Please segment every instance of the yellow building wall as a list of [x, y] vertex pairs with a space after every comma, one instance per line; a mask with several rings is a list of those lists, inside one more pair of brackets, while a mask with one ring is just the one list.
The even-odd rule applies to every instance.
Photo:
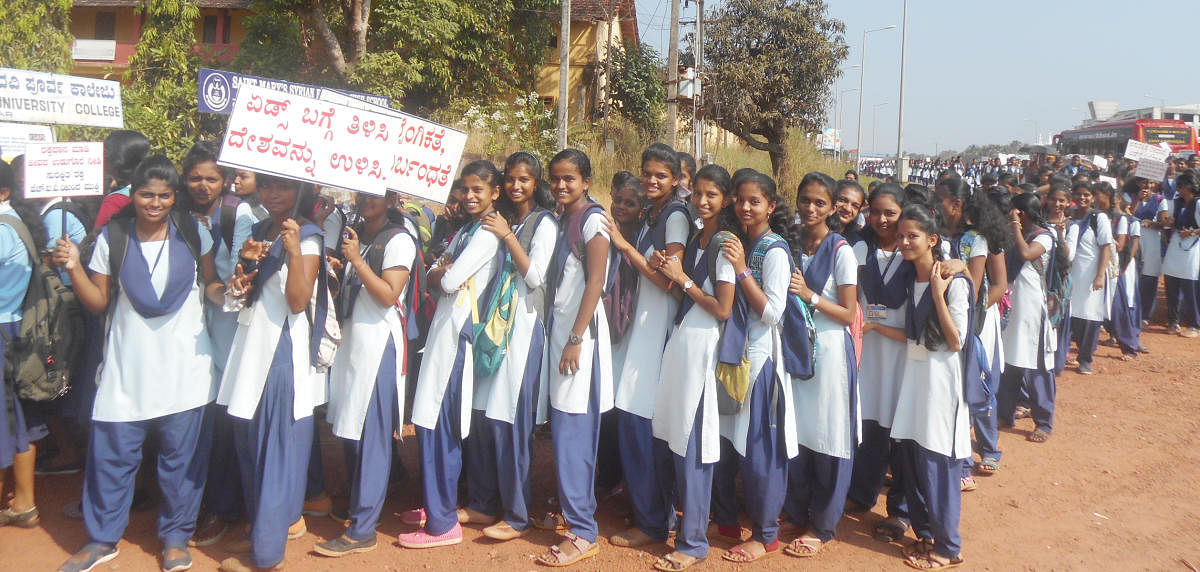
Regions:
[[[600, 23], [588, 21], [573, 21], [571, 27], [570, 52], [568, 82], [568, 101], [570, 122], [575, 122], [585, 119], [594, 106], [595, 96], [595, 67], [597, 63], [597, 38], [604, 34], [597, 34]], [[559, 49], [547, 47], [551, 52], [539, 75], [536, 85], [537, 92], [545, 99], [557, 102], [559, 91]]]

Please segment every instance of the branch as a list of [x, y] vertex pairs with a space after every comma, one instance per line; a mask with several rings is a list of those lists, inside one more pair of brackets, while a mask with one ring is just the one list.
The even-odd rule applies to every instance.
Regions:
[[313, 30], [317, 38], [325, 47], [325, 52], [334, 70], [342, 80], [346, 79], [347, 65], [340, 43], [331, 29], [320, 5], [320, 0], [310, 0], [308, 7], [296, 9], [299, 15], [309, 28]]
[[753, 137], [753, 133], [737, 125], [722, 122], [721, 126], [744, 141], [752, 148], [770, 153], [781, 153], [782, 149], [778, 145], [772, 144], [769, 140], [765, 141], [761, 141]]

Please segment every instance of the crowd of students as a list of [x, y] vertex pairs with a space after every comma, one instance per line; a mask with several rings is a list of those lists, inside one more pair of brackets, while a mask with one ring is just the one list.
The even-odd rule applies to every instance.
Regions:
[[[533, 153], [515, 152], [502, 167], [480, 160], [464, 165], [443, 214], [388, 196], [357, 195], [352, 213], [342, 213], [305, 182], [218, 166], [216, 147], [200, 141], [177, 168], [136, 132], [117, 131], [104, 142], [109, 193], [100, 203], [24, 200], [19, 165], [0, 164], [0, 322], [7, 342], [17, 333], [26, 286], [40, 256], [52, 263], [85, 311], [89, 343], [73, 365], [71, 392], [50, 402], [26, 401], [6, 379], [0, 421], [0, 466], [12, 468], [15, 490], [0, 525], [37, 526], [33, 473], [84, 471], [81, 502], [72, 507], [91, 540], [59, 569], [83, 572], [113, 558], [149, 471], [156, 470], [162, 497], [158, 526], [164, 571], [190, 568], [190, 548], [229, 538], [223, 571], [282, 567], [288, 539], [305, 534], [304, 514], [330, 514], [347, 524], [343, 535], [316, 544], [316, 553], [334, 558], [373, 549], [394, 463], [396, 441], [410, 409], [419, 452], [422, 505], [400, 515], [414, 530], [397, 537], [404, 549], [457, 545], [468, 523], [499, 542], [519, 538], [535, 527], [559, 530], [564, 539], [537, 558], [547, 566], [568, 566], [600, 551], [596, 496], [624, 487], [632, 508], [632, 527], [608, 536], [617, 548], [675, 542], [654, 568], [681, 571], [709, 555], [709, 530], [738, 543], [721, 557], [744, 564], [778, 552], [812, 558], [832, 542], [842, 513], [871, 510], [886, 487], [886, 518], [873, 529], [876, 540], [902, 543], [904, 563], [918, 569], [944, 569], [962, 564], [961, 494], [978, 486], [973, 476], [1000, 470], [999, 428], [1031, 416], [1030, 442], [1045, 442], [1053, 432], [1055, 377], [1068, 363], [1087, 375], [1105, 327], [1126, 359], [1136, 359], [1162, 274], [1170, 329], [1188, 338], [1200, 335], [1200, 219], [1195, 209], [1200, 176], [1188, 169], [1163, 186], [1120, 171], [1121, 189], [1094, 180], [1095, 173], [1024, 173], [1026, 184], [975, 186], [948, 168], [928, 186], [875, 181], [864, 190], [853, 171], [841, 180], [813, 171], [793, 190], [752, 169], [696, 168], [691, 157], [658, 143], [644, 150], [638, 170], [613, 176], [610, 209], [592, 200], [593, 173], [587, 154], [568, 148], [544, 166]], [[350, 496], [346, 510], [331, 509], [322, 492], [317, 408], [344, 444]], [[532, 434], [548, 420], [553, 446], [556, 513], [532, 514]], [[35, 470], [38, 440], [58, 450]], [[752, 524], [743, 542], [740, 514]]]

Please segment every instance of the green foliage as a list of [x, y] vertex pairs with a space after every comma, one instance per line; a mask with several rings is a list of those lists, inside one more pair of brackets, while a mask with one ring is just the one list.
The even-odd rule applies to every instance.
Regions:
[[237, 54], [230, 64], [232, 69], [249, 74], [272, 78], [287, 78], [297, 81], [311, 80], [314, 72], [302, 56], [305, 48], [301, 40], [300, 21], [296, 14], [289, 10], [270, 9], [270, 3], [259, 0], [250, 5], [251, 14], [242, 20], [246, 32]]
[[705, 37], [705, 110], [708, 116], [752, 147], [770, 153], [774, 174], [778, 177], [784, 172], [787, 157], [785, 144], [789, 128], [800, 127], [807, 131], [816, 131], [826, 113], [826, 95], [849, 51], [844, 39], [844, 23], [829, 17], [824, 0], [729, 0], [709, 13]]
[[69, 73], [73, 63], [71, 55], [73, 37], [69, 32], [71, 0], [6, 0], [0, 4], [0, 67], [6, 67], [53, 73]]
[[660, 78], [661, 57], [650, 45], [628, 43], [624, 48], [614, 47], [610, 55], [610, 80], [611, 98], [620, 113], [627, 118], [645, 134], [656, 138], [662, 129], [666, 95], [666, 90]]

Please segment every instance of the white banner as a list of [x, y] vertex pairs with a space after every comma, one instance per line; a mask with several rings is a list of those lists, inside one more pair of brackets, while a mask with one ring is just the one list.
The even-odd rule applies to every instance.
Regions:
[[1167, 169], [1167, 165], [1165, 161], [1152, 159], [1144, 159], [1139, 161], [1133, 176], [1145, 178], [1153, 182], [1162, 182], [1165, 178]]
[[51, 144], [31, 144], [26, 147], [25, 170], [25, 198], [30, 199], [77, 196], [97, 196], [103, 194], [103, 142], [71, 142]]
[[124, 127], [120, 83], [115, 81], [4, 68], [0, 68], [0, 120], [33, 123], [64, 124], [111, 128], [120, 128]]
[[1107, 159], [1099, 155], [1093, 155], [1091, 159], [1092, 164], [1096, 166], [1099, 170], [1107, 170], [1109, 165]]
[[1132, 139], [1130, 139], [1125, 150], [1124, 158], [1137, 161], [1142, 161], [1147, 159], [1164, 162], [1170, 154], [1170, 150]]
[[390, 109], [357, 102], [355, 107], [275, 91], [245, 84], [238, 92], [220, 154], [220, 164], [382, 196], [388, 188], [444, 204], [466, 141], [466, 133]]
[[0, 155], [7, 160], [23, 155], [28, 144], [45, 143], [53, 143], [55, 139], [52, 129], [48, 126], [40, 125], [0, 122]]

